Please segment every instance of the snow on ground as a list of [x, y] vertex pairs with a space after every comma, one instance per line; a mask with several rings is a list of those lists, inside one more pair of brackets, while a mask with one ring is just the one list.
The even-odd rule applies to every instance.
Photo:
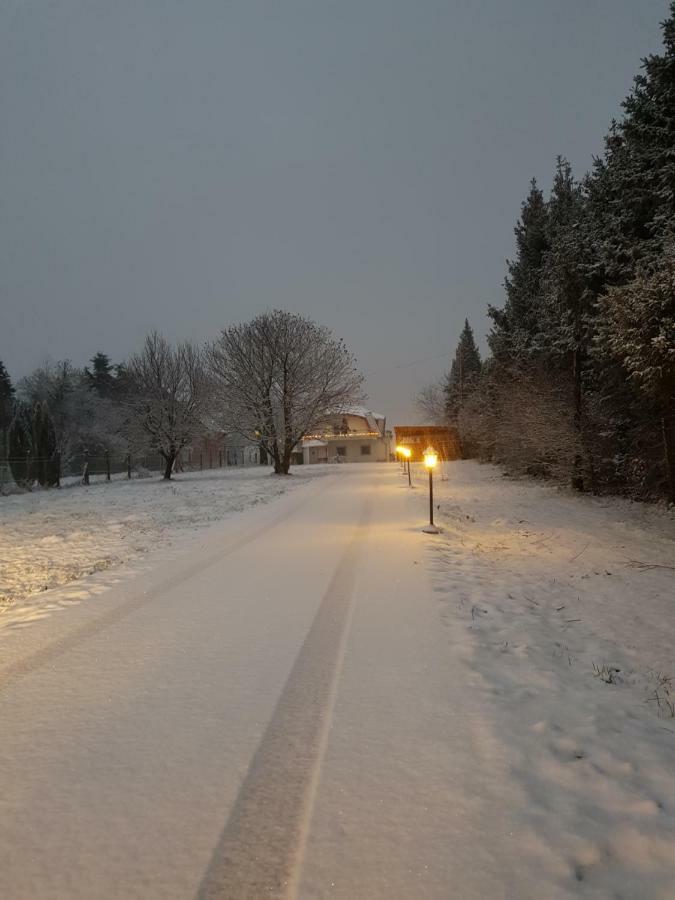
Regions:
[[[495, 468], [466, 462], [448, 465], [448, 481], [436, 477], [437, 520], [445, 530], [437, 537], [422, 535], [417, 528], [426, 513], [426, 475], [416, 467], [414, 493], [392, 468], [372, 467], [387, 480], [387, 488], [364, 479], [362, 491], [380, 491], [391, 532], [374, 530], [368, 564], [373, 567], [355, 612], [352, 644], [341, 680], [338, 710], [344, 733], [336, 755], [353, 753], [355, 769], [346, 781], [340, 764], [332, 780], [323, 772], [327, 828], [334, 828], [337, 795], [369, 810], [373, 828], [353, 829], [358, 846], [390, 821], [393, 834], [412, 839], [399, 819], [383, 819], [383, 806], [391, 798], [390, 817], [403, 816], [416, 797], [401, 790], [407, 772], [409, 790], [436, 791], [458, 821], [467, 840], [481, 844], [456, 863], [472, 869], [507, 856], [503, 893], [475, 892], [464, 896], [533, 898], [551, 900], [574, 897], [674, 900], [675, 886], [675, 692], [670, 680], [675, 674], [675, 521], [668, 511], [616, 499], [579, 497], [546, 485], [505, 479]], [[36, 602], [40, 591], [109, 567], [130, 572], [151, 547], [173, 548], [202, 526], [336, 469], [306, 466], [291, 479], [272, 479], [267, 469], [221, 470], [182, 476], [172, 484], [154, 480], [122, 481], [0, 499], [0, 592], [18, 604]], [[387, 553], [380, 548], [398, 545], [423, 549], [446, 641], [429, 642], [423, 604], [410, 612], [415, 587], [380, 597], [371, 584], [392, 584], [412, 569], [410, 551]], [[298, 549], [296, 568], [330, 570], [322, 561], [321, 531], [300, 520], [295, 526], [318, 541]], [[264, 604], [269, 591], [250, 589], [249, 547], [240, 557], [242, 598]], [[304, 514], [335, 527], [330, 505], [305, 507]], [[420, 729], [405, 731], [401, 745], [392, 743], [402, 719], [414, 721], [418, 709]], [[382, 643], [389, 641], [397, 656], [389, 672]], [[266, 618], [241, 616], [235, 622], [254, 629]], [[366, 782], [382, 789], [360, 797], [361, 772]], [[519, 893], [508, 892], [509, 875], [526, 886]], [[260, 577], [274, 579], [275, 563], [260, 568]], [[431, 635], [440, 635], [434, 610]], [[383, 754], [368, 750], [382, 741]], [[406, 692], [415, 710], [405, 711]], [[337, 522], [347, 526], [344, 508]], [[391, 498], [407, 497], [403, 507]], [[379, 721], [373, 709], [386, 711]]]
[[178, 475], [168, 483], [157, 477], [92, 482], [88, 487], [72, 484], [59, 490], [42, 490], [0, 497], [0, 626], [10, 610], [13, 617], [28, 600], [43, 592], [140, 558], [153, 549], [177, 543], [189, 533], [260, 502], [266, 502], [328, 471], [319, 466], [298, 470], [289, 478], [272, 477], [267, 467], [217, 469]]
[[[464, 461], [448, 466], [449, 480], [435, 479], [438, 522], [445, 532], [429, 541], [429, 560], [442, 617], [448, 628], [452, 652], [465, 661], [468, 688], [483, 693], [498, 739], [509, 748], [513, 775], [523, 793], [528, 822], [524, 851], [534, 872], [551, 885], [540, 896], [569, 896], [570, 872], [577, 885], [574, 896], [625, 898], [675, 898], [675, 522], [669, 512], [617, 499], [578, 497], [538, 483], [507, 480], [495, 468]], [[425, 488], [424, 473], [416, 472], [417, 489]]]

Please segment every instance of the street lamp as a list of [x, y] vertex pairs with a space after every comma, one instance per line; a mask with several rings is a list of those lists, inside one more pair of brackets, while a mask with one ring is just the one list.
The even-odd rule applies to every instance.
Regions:
[[430, 446], [424, 452], [424, 463], [429, 473], [429, 498], [430, 520], [429, 525], [423, 528], [423, 532], [431, 534], [438, 534], [441, 530], [434, 525], [433, 506], [433, 470], [437, 464], [438, 458], [436, 451]]
[[412, 451], [409, 447], [401, 446], [401, 452], [405, 460], [407, 460], [407, 470], [409, 487], [412, 487], [411, 481], [410, 460]]

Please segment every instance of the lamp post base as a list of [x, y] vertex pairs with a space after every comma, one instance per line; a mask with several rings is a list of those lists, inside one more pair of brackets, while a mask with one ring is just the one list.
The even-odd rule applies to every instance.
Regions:
[[441, 529], [435, 525], [429, 524], [422, 529], [422, 533], [433, 534], [441, 534]]

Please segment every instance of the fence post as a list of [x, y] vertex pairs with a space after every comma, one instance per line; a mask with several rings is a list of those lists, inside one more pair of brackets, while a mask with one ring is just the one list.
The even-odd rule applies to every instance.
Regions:
[[212, 469], [213, 467], [213, 463], [212, 452], [210, 449], [209, 454], [209, 469]]
[[131, 480], [132, 474], [131, 455], [129, 452], [127, 455], [127, 476], [128, 480]]
[[200, 471], [203, 470], [203, 454], [200, 450]]
[[84, 450], [84, 463], [82, 481], [84, 485], [90, 485], [89, 467], [89, 463], [88, 459], [89, 455], [88, 450]]
[[111, 480], [110, 452], [107, 449], [105, 452], [106, 476], [106, 481], [110, 482]]
[[219, 452], [219, 468], [222, 468], [222, 449], [220, 449]]
[[61, 453], [57, 449], [55, 456], [55, 477], [56, 475], [55, 486], [60, 488], [61, 474]]

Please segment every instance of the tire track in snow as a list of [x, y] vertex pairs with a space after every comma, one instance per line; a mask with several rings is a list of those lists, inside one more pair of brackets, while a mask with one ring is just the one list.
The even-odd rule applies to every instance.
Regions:
[[304, 848], [329, 727], [351, 616], [356, 568], [374, 502], [370, 497], [365, 503], [353, 536], [335, 571], [286, 683], [271, 720], [254, 755], [230, 817], [223, 830], [197, 895], [198, 900], [256, 900], [261, 897], [295, 898]]

